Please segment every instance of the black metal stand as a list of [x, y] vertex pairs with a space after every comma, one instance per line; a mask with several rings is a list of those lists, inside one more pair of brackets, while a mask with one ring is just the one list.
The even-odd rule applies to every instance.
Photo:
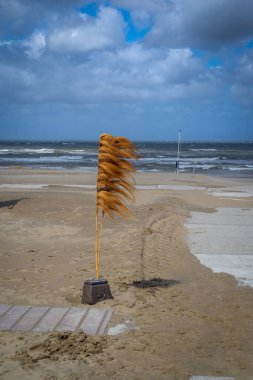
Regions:
[[98, 279], [94, 279], [88, 280], [84, 282], [82, 299], [82, 303], [84, 304], [88, 304], [92, 305], [98, 303], [96, 302], [102, 301], [108, 299], [113, 299], [108, 282], [104, 279], [100, 278]]

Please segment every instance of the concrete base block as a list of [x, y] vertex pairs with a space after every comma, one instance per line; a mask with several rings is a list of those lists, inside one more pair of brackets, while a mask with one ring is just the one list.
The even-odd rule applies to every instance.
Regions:
[[82, 303], [84, 304], [88, 304], [92, 305], [98, 303], [96, 302], [102, 301], [108, 299], [113, 299], [108, 282], [104, 279], [91, 279], [93, 280], [88, 280], [84, 282], [82, 299]]

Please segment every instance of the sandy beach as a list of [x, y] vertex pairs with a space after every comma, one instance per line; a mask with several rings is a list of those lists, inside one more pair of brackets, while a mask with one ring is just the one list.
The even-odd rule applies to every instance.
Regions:
[[[119, 220], [115, 222], [106, 219], [102, 244], [101, 273], [109, 282], [114, 299], [101, 302], [96, 307], [112, 307], [114, 311], [110, 326], [125, 323], [130, 330], [118, 336], [89, 337], [81, 340], [78, 333], [69, 335], [0, 332], [0, 378], [5, 380], [22, 379], [120, 379], [149, 380], [172, 379], [187, 380], [191, 375], [228, 376], [244, 380], [253, 380], [253, 288], [246, 286], [238, 286], [237, 280], [228, 273], [216, 273], [201, 264], [191, 252], [187, 242], [187, 230], [185, 225], [192, 212], [214, 213], [216, 208], [253, 208], [253, 197], [232, 197], [214, 196], [210, 190], [219, 192], [220, 189], [237, 192], [243, 189], [253, 190], [253, 180], [244, 178], [240, 179], [161, 173], [137, 173], [136, 182], [140, 188], [136, 194], [136, 202], [133, 207], [135, 217], [128, 221]], [[0, 185], [0, 273], [0, 303], [58, 306], [81, 306], [83, 281], [95, 277], [95, 190], [82, 185], [96, 185], [96, 175], [91, 173], [25, 170], [21, 168], [1, 170]], [[149, 280], [155, 278], [168, 280], [168, 287], [137, 288], [133, 284], [134, 280]], [[141, 189], [141, 185], [171, 185], [172, 189]]]

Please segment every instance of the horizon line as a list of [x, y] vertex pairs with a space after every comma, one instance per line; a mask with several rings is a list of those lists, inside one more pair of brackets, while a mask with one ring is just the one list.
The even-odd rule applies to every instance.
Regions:
[[[6, 143], [11, 142], [9, 143], [18, 142], [29, 142], [33, 143], [38, 142], [59, 142], [59, 143], [63, 142], [69, 143], [88, 142], [92, 142], [96, 143], [99, 139], [78, 139], [74, 140], [70, 139], [0, 139], [0, 144], [2, 143]], [[209, 140], [202, 139], [204, 140], [181, 140], [181, 143], [253, 143], [253, 139], [251, 140], [245, 140], [247, 139], [239, 140], [222, 140], [224, 139], [217, 140], [207, 139]], [[155, 140], [150, 139], [146, 140], [140, 139], [134, 139], [128, 138], [131, 140], [138, 143], [176, 143], [179, 141], [177, 140], [169, 140], [165, 139], [161, 140]]]

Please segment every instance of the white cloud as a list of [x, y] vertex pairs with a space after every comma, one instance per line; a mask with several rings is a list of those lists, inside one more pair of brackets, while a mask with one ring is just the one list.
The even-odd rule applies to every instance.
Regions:
[[124, 28], [125, 26], [122, 17], [118, 11], [114, 9], [106, 7], [101, 7], [97, 18], [84, 15], [80, 15], [78, 25], [64, 26], [55, 30], [50, 33], [48, 38], [49, 46], [52, 51], [67, 52], [76, 53], [74, 52], [85, 53], [94, 50], [107, 48], [120, 45], [124, 40]]
[[23, 69], [15, 67], [5, 64], [0, 64], [0, 95], [1, 101], [19, 102], [23, 103], [28, 101], [29, 102], [33, 102], [32, 98], [34, 97], [35, 90], [38, 85], [38, 80], [34, 74], [28, 69]]
[[149, 70], [152, 78], [155, 83], [186, 83], [194, 78], [198, 79], [202, 71], [201, 65], [197, 59], [193, 55], [190, 49], [169, 49], [167, 54], [164, 58], [154, 62], [151, 66]]
[[142, 10], [134, 10], [136, 11], [132, 11], [131, 16], [134, 24], [136, 28], [140, 29], [144, 29], [150, 27], [151, 23], [151, 18], [150, 14], [146, 11]]
[[22, 69], [18, 69], [12, 66], [1, 64], [0, 67], [0, 78], [1, 80], [6, 79], [6, 84], [7, 82], [10, 86], [23, 87], [29, 87], [35, 84], [36, 82], [35, 76], [30, 70]]
[[133, 11], [144, 11], [153, 14], [158, 12], [162, 12], [168, 10], [168, 6], [170, 5], [171, 1], [169, 0], [144, 0], [140, 1], [132, 0], [111, 0], [111, 4], [115, 5], [115, 6], [120, 8], [129, 9]]
[[[60, 66], [50, 55], [46, 60], [44, 66], [41, 60], [40, 72], [36, 72], [37, 81], [31, 82], [29, 93], [31, 102], [46, 102], [50, 101], [68, 103], [83, 103], [107, 101], [136, 102], [144, 100], [188, 99], [194, 97], [208, 97], [214, 93], [219, 85], [211, 72], [205, 70], [198, 59], [194, 57], [190, 49], [145, 49], [139, 44], [133, 44], [113, 51], [96, 51], [89, 55], [89, 59], [75, 64], [67, 59], [63, 59]], [[15, 72], [14, 66], [11, 72], [6, 72], [2, 79], [5, 83], [9, 81], [8, 77]], [[16, 79], [26, 92], [27, 85], [19, 79], [19, 70], [17, 69]], [[22, 91], [20, 95], [22, 99]]]
[[26, 50], [28, 57], [35, 59], [37, 59], [41, 57], [45, 51], [46, 47], [46, 40], [45, 35], [41, 32], [38, 31], [34, 32], [30, 38], [25, 41], [24, 42], [24, 46]]
[[[21, 101], [25, 98], [32, 102], [55, 102], [68, 104], [117, 101], [126, 103], [150, 100], [164, 100], [200, 98], [210, 98], [229, 89], [233, 97], [241, 100], [246, 104], [253, 97], [251, 84], [252, 72], [252, 57], [246, 54], [231, 78], [226, 63], [222, 62], [222, 69], [218, 67], [207, 68], [205, 59], [196, 57], [189, 46], [192, 41], [214, 43], [216, 36], [224, 29], [221, 18], [227, 26], [223, 41], [228, 40], [237, 31], [231, 31], [228, 26], [235, 17], [235, 9], [239, 10], [238, 21], [246, 11], [238, 7], [238, 0], [231, 0], [231, 7], [228, 13], [223, 12], [228, 0], [200, 0], [180, 0], [176, 1], [158, 0], [147, 0], [140, 3], [132, 0], [116, 1], [113, 3], [131, 9], [132, 20], [136, 27], [142, 28], [154, 22], [146, 42], [132, 43], [125, 41], [124, 35], [127, 26], [120, 11], [110, 7], [100, 6], [98, 15], [94, 17], [72, 10], [67, 18], [63, 11], [55, 17], [47, 19], [52, 21], [47, 28], [37, 28], [23, 40], [0, 41], [0, 45], [3, 61], [8, 63], [1, 74], [0, 93], [5, 98], [5, 92]], [[241, 36], [247, 30], [246, 26], [236, 33]], [[230, 22], [226, 14], [232, 15]], [[211, 31], [212, 21], [215, 31]], [[27, 0], [23, 3], [29, 8]], [[11, 0], [18, 4], [19, 0]], [[51, 5], [49, 0], [47, 6]]]
[[115, 64], [119, 64], [128, 65], [136, 65], [141, 64], [147, 62], [157, 55], [157, 50], [153, 49], [148, 50], [143, 48], [141, 44], [136, 43], [123, 48], [118, 50], [116, 55], [114, 56], [115, 58]]
[[253, 52], [250, 51], [241, 58], [238, 66], [234, 72], [232, 78], [232, 83], [230, 89], [232, 96], [243, 105], [247, 107], [253, 106]]

